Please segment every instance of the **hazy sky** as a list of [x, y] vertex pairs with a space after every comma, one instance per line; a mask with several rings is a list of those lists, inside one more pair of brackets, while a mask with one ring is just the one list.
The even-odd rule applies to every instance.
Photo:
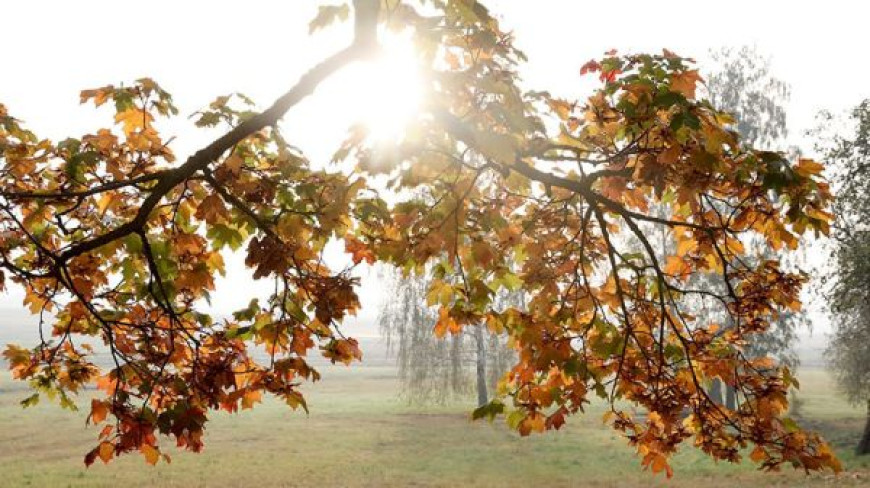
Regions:
[[[266, 105], [292, 85], [300, 74], [351, 37], [348, 25], [309, 37], [306, 30], [319, 2], [305, 0], [281, 1], [212, 2], [91, 0], [65, 1], [30, 0], [3, 3], [3, 40], [6, 47], [0, 79], [0, 102], [38, 134], [56, 140], [91, 132], [108, 123], [111, 114], [78, 105], [78, 90], [151, 76], [173, 94], [183, 116], [163, 129], [178, 138], [173, 148], [182, 158], [214, 137], [215, 133], [195, 129], [185, 116], [206, 105], [217, 96], [239, 90]], [[820, 108], [843, 110], [870, 96], [870, 65], [866, 62], [868, 9], [856, 1], [737, 1], [719, 2], [663, 1], [498, 0], [490, 3], [531, 59], [521, 72], [529, 87], [581, 98], [590, 85], [579, 80], [579, 66], [613, 47], [622, 52], [659, 51], [665, 47], [682, 55], [702, 58], [711, 47], [755, 45], [760, 53], [771, 56], [773, 74], [791, 84], [792, 96], [788, 111], [792, 143], [808, 149], [811, 144], [801, 137]], [[314, 97], [290, 111], [283, 124], [289, 139], [315, 160], [327, 160], [349, 123], [345, 108], [361, 95], [351, 76], [325, 85]], [[232, 270], [215, 295], [216, 311], [227, 312], [247, 302], [250, 287], [238, 259], [231, 259]], [[377, 332], [372, 323], [381, 294], [375, 275], [364, 277], [362, 324], [347, 331], [361, 336]], [[0, 295], [0, 308], [20, 307], [20, 293]]]

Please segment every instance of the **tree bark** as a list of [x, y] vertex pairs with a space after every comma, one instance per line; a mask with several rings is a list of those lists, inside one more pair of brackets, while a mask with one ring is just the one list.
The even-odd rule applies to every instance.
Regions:
[[450, 356], [451, 364], [451, 386], [453, 394], [458, 394], [463, 391], [462, 378], [461, 338], [458, 334], [451, 337], [451, 352]]
[[478, 324], [475, 328], [474, 335], [476, 346], [476, 366], [478, 406], [482, 406], [486, 404], [488, 400], [487, 384], [486, 377], [486, 349], [484, 339], [483, 324]]
[[862, 437], [856, 449], [856, 455], [863, 455], [870, 454], [870, 399], [868, 399], [867, 406], [867, 417]]

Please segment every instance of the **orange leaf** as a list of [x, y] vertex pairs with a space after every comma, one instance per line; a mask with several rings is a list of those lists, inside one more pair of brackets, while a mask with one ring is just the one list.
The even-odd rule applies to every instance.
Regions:
[[159, 451], [154, 447], [148, 444], [144, 444], [139, 448], [145, 458], [147, 463], [151, 465], [155, 465], [159, 458]]
[[443, 338], [448, 331], [454, 335], [460, 332], [461, 328], [454, 318], [449, 315], [449, 310], [442, 306], [439, 311], [439, 319], [435, 326], [434, 331], [436, 337]]
[[750, 455], [750, 459], [756, 462], [761, 462], [767, 457], [765, 452], [760, 446], [756, 446], [753, 450]]
[[689, 99], [693, 99], [695, 97], [696, 83], [703, 80], [695, 69], [674, 74], [671, 79], [670, 87], [672, 91], [680, 93]]
[[100, 458], [104, 463], [108, 463], [112, 459], [114, 455], [115, 449], [114, 445], [107, 441], [104, 441], [100, 443], [98, 450], [98, 454]]
[[251, 389], [245, 391], [244, 395], [243, 395], [241, 404], [243, 409], [248, 409], [253, 408], [254, 404], [260, 402], [262, 397], [262, 392], [258, 390], [249, 390]]
[[93, 399], [91, 409], [90, 421], [96, 424], [102, 422], [106, 418], [108, 411], [107, 405], [103, 402], [97, 399]]

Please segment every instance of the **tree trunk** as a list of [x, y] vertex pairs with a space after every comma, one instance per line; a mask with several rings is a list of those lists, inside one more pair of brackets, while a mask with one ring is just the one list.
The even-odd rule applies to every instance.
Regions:
[[725, 404], [726, 408], [733, 410], [736, 409], [736, 392], [734, 387], [730, 385], [726, 385], [726, 393]]
[[717, 405], [723, 405], [722, 384], [721, 379], [714, 378], [710, 387], [709, 392], [710, 399]]
[[476, 361], [477, 387], [478, 405], [482, 406], [486, 404], [488, 399], [486, 375], [486, 350], [484, 338], [483, 324], [479, 324], [475, 327], [474, 336], [476, 344]]
[[856, 454], [861, 455], [870, 454], [870, 400], [868, 400], [867, 407], [867, 419], [865, 425], [864, 431], [861, 439], [856, 449]]
[[461, 339], [462, 339], [460, 335], [453, 335], [451, 338], [451, 352], [450, 356], [451, 366], [451, 386], [453, 394], [458, 394], [463, 391], [462, 378]]

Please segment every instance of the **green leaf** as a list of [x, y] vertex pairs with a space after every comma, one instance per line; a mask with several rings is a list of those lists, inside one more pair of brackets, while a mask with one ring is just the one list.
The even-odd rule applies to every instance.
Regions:
[[34, 406], [38, 404], [41, 396], [37, 393], [35, 393], [30, 396], [20, 401], [20, 405], [25, 408]]
[[784, 417], [782, 421], [784, 428], [789, 432], [796, 432], [800, 430], [800, 428], [796, 422], [792, 418]]
[[523, 281], [515, 274], [510, 272], [506, 272], [500, 279], [501, 283], [510, 291], [516, 291], [520, 289], [523, 285]]
[[246, 308], [236, 311], [232, 314], [235, 319], [239, 321], [248, 320], [252, 320], [261, 309], [259, 305], [259, 300], [255, 298], [251, 300]]
[[495, 417], [504, 413], [505, 405], [499, 400], [494, 400], [477, 408], [472, 413], [472, 420], [478, 420], [482, 418], [486, 418], [490, 421], [493, 421]]
[[525, 419], [526, 415], [522, 410], [513, 410], [507, 415], [506, 422], [508, 426], [512, 429], [517, 430], [521, 422]]
[[206, 233], [208, 238], [211, 240], [215, 249], [220, 249], [227, 246], [232, 250], [238, 250], [243, 243], [245, 237], [239, 229], [226, 225], [218, 223], [213, 225], [208, 228]]

